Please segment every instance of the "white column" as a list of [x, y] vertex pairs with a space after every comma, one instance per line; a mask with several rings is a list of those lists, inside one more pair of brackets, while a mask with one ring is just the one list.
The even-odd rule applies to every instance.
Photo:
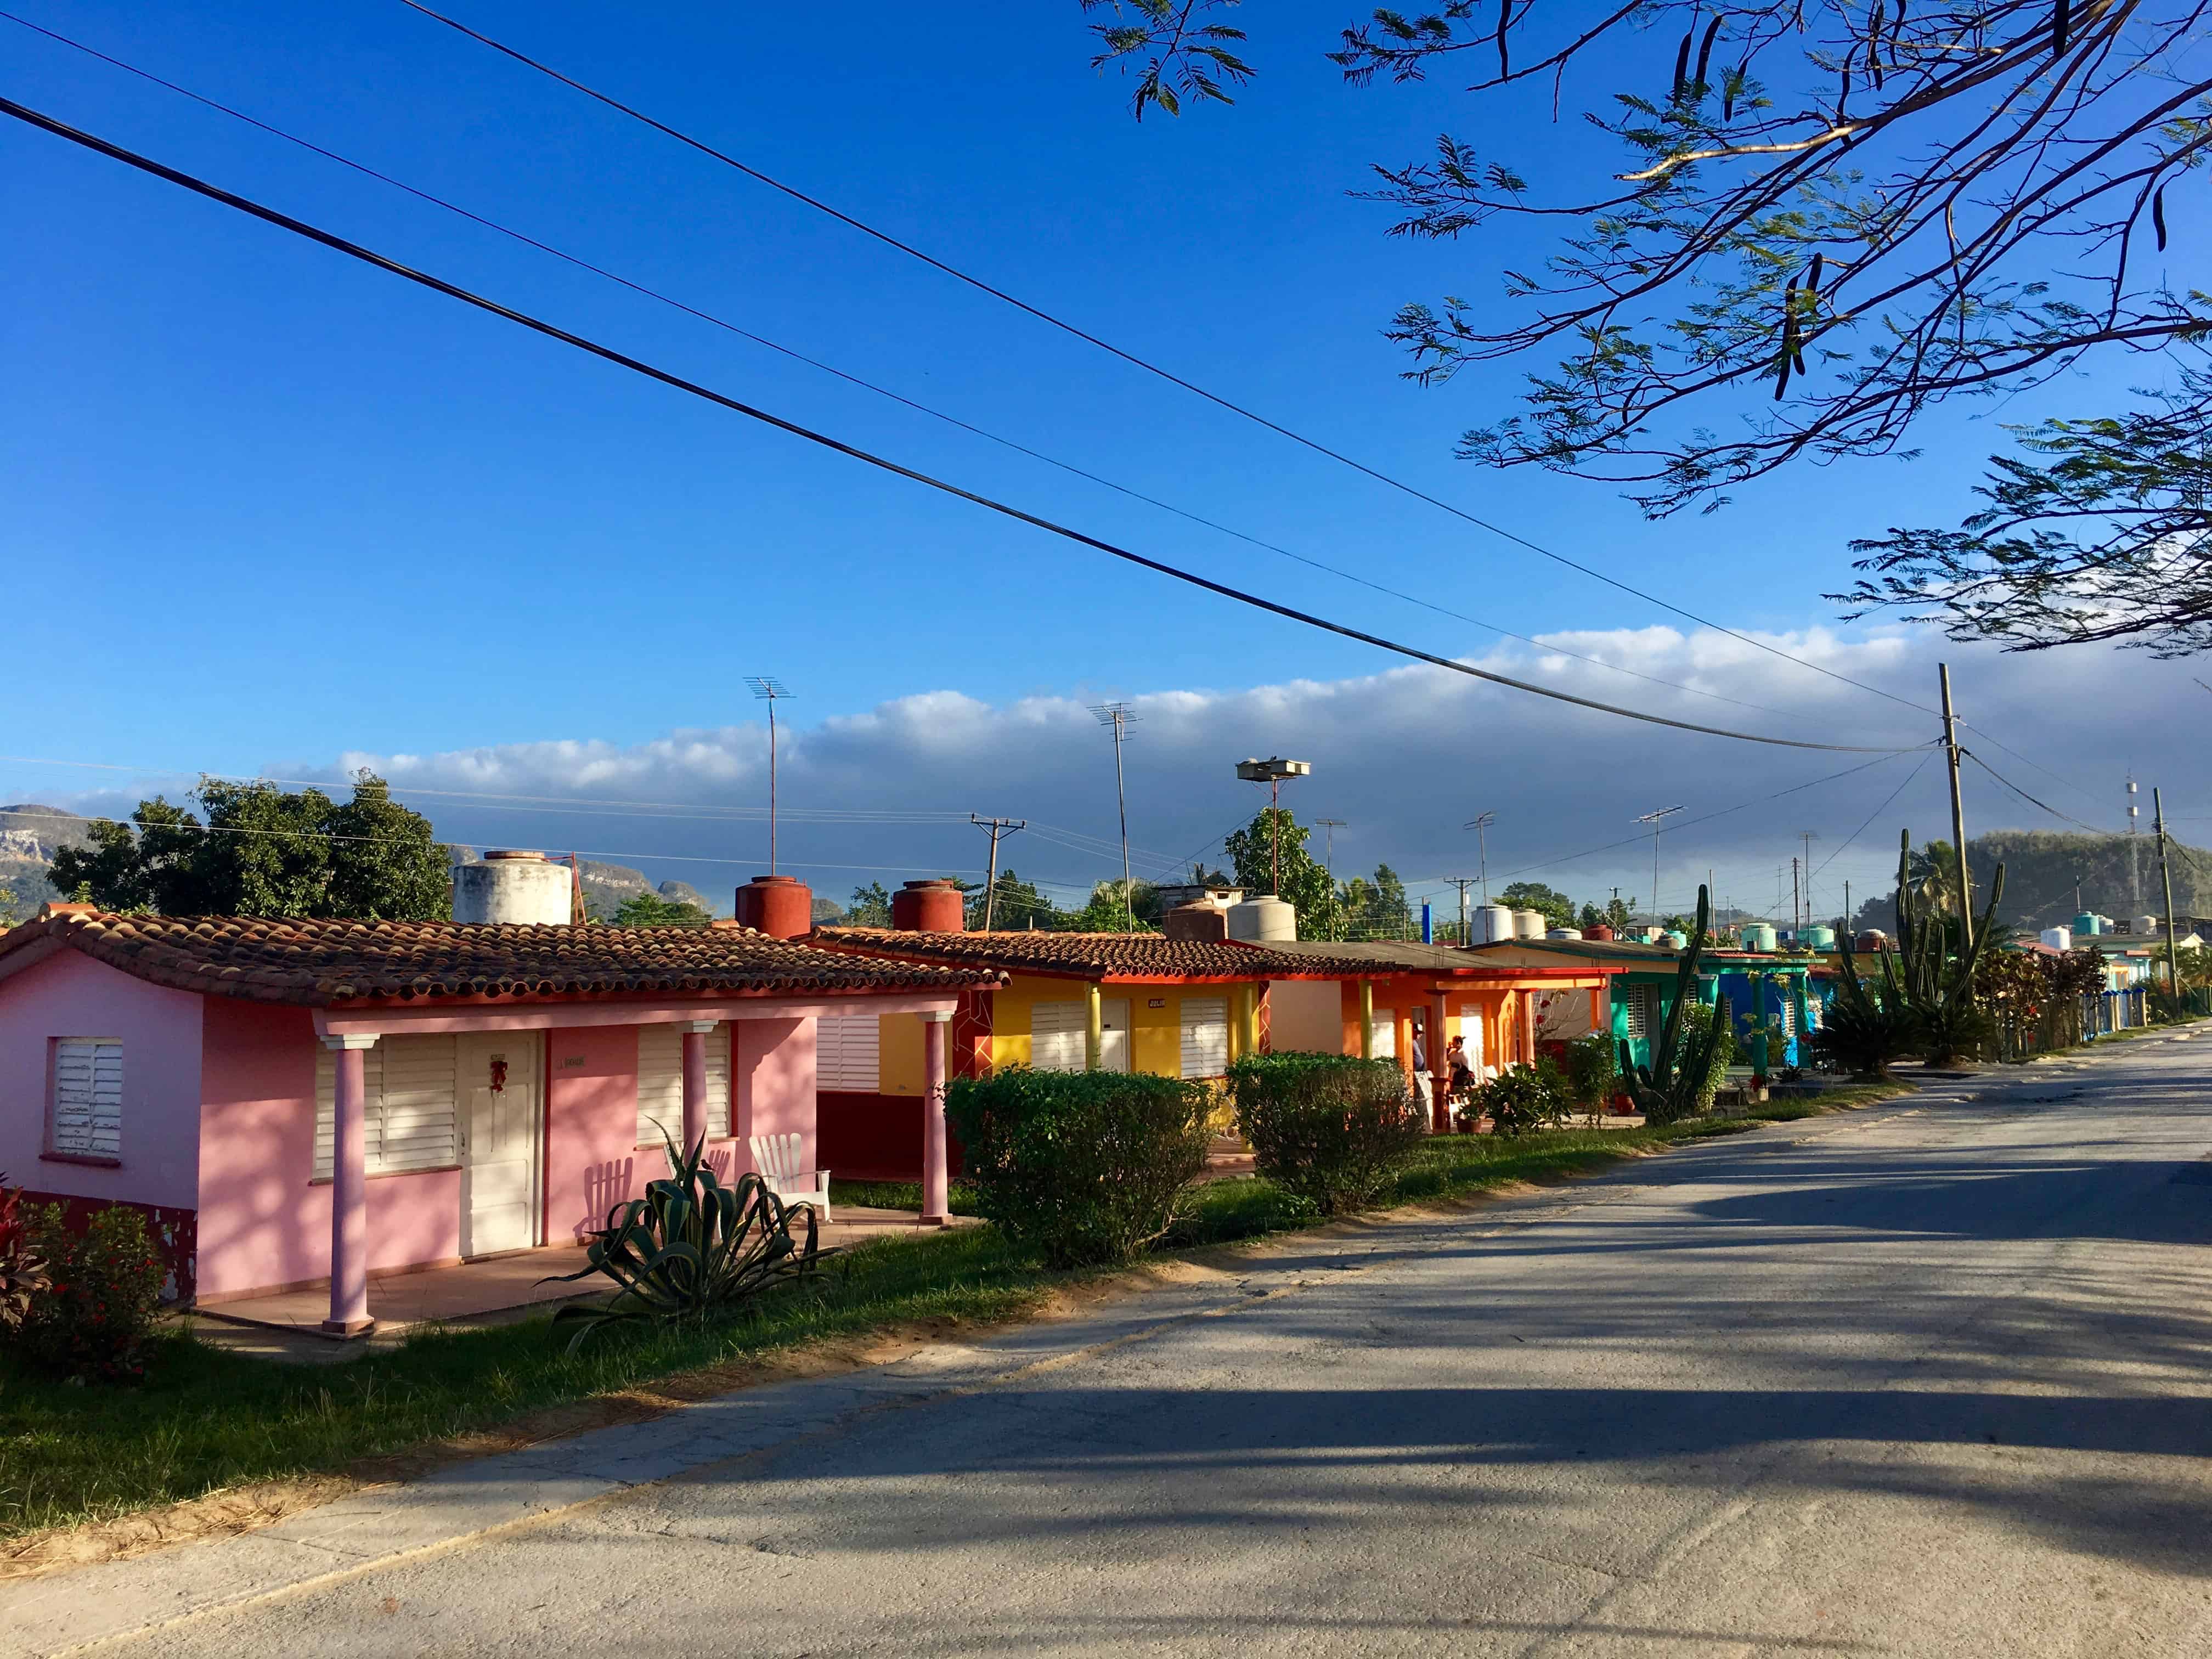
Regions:
[[371, 1328], [367, 1295], [368, 1246], [366, 1207], [365, 1053], [380, 1040], [376, 1035], [352, 1034], [323, 1039], [335, 1054], [334, 1120], [330, 1267], [330, 1311], [324, 1329], [351, 1336]]
[[947, 1032], [951, 1014], [941, 1011], [921, 1014], [924, 1024], [924, 1053], [925, 1091], [923, 1101], [922, 1223], [941, 1224], [949, 1223], [949, 1178], [945, 1102], [947, 1072]]

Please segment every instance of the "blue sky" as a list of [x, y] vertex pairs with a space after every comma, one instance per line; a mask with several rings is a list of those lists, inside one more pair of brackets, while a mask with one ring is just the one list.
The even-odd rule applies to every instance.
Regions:
[[[320, 775], [342, 757], [505, 756], [421, 777], [528, 778], [532, 793], [600, 794], [548, 744], [644, 752], [678, 732], [750, 728], [747, 672], [789, 682], [803, 777], [807, 731], [946, 691], [1000, 712], [1196, 691], [1236, 715], [1139, 783], [1163, 847], [1249, 801], [1215, 774], [1239, 755], [1318, 742], [1301, 700], [1247, 695], [1300, 682], [1358, 688], [1390, 665], [1367, 649], [1218, 604], [786, 440], [12, 125], [0, 137], [13, 232], [0, 260], [0, 342], [16, 392], [0, 411], [14, 630], [68, 642], [10, 686], [8, 753], [126, 765], [127, 776], [0, 761], [0, 797], [102, 805], [195, 769]], [[1650, 525], [1605, 487], [1452, 461], [1453, 437], [1510, 402], [1512, 370], [1422, 392], [1377, 330], [1405, 300], [1495, 291], [1497, 270], [1534, 254], [1511, 233], [1438, 249], [1384, 238], [1385, 210], [1347, 198], [1371, 161], [1411, 159], [1447, 124], [1483, 136], [1449, 84], [1348, 92], [1319, 54], [1348, 13], [1313, 4], [1250, 9], [1262, 76], [1234, 108], [1132, 124], [1121, 82], [1094, 76], [1078, 7], [865, 8], [828, 31], [799, 12], [476, 2], [467, 19], [1146, 356], [1548, 544], [1741, 628], [1785, 635], [1832, 623], [1848, 538], [1894, 522], [1952, 520], [1995, 430], [1954, 414], [1930, 423], [1924, 459], [1793, 472], [1717, 518]], [[1662, 614], [1348, 473], [1027, 319], [382, 0], [316, 9], [238, 2], [138, 9], [24, 0], [25, 15], [911, 396], [1251, 532], [1527, 633], [1641, 629]], [[799, 420], [1218, 577], [1453, 654], [1488, 653], [1496, 639], [1158, 513], [870, 398], [6, 25], [9, 96]], [[1593, 842], [1651, 791], [1816, 776], [1835, 765], [1577, 723], [1542, 751], [1510, 750], [1498, 723], [1534, 726], [1510, 701], [1471, 724], [1415, 725], [1395, 756], [1345, 738], [1358, 798], [1308, 808], [1360, 819], [1358, 857], [1444, 862], [1465, 796], [1515, 795], [1532, 854], [1558, 833]], [[2067, 772], [2098, 793], [2162, 757], [2126, 698], [2192, 695], [2185, 670], [2106, 657], [2050, 675], [1990, 664], [2015, 747], [2068, 732]], [[903, 740], [823, 798], [1050, 816], [1109, 834], [1093, 770], [1013, 758], [995, 739], [926, 768]], [[1828, 686], [1788, 729], [1849, 728], [1851, 741], [1924, 738], [1920, 716]], [[826, 863], [950, 862], [963, 841], [894, 830], [823, 835]], [[440, 828], [462, 840], [596, 836], [599, 821], [518, 819], [447, 799]], [[749, 758], [662, 782], [726, 805], [755, 793]], [[678, 857], [691, 830], [659, 820], [603, 849]], [[1919, 637], [1889, 665], [1924, 699], [1932, 641]], [[1778, 688], [1756, 663], [1725, 668], [1738, 697]], [[2072, 409], [2088, 388], [2067, 386], [2006, 417]], [[1637, 702], [1650, 688], [1602, 674], [1584, 692]], [[1602, 800], [1580, 785], [1626, 767]]]

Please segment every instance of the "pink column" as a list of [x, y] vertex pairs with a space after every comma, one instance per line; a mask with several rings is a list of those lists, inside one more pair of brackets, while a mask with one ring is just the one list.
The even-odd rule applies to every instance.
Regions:
[[350, 1035], [324, 1039], [335, 1054], [334, 1137], [332, 1171], [330, 1312], [323, 1328], [327, 1331], [349, 1336], [367, 1331], [372, 1325], [367, 1298], [368, 1245], [366, 1191], [365, 1051], [379, 1040], [374, 1035]]
[[949, 1223], [949, 1188], [946, 1131], [944, 1108], [947, 1073], [946, 1039], [948, 1012], [931, 1012], [921, 1015], [924, 1024], [924, 1055], [922, 1222], [941, 1225]]
[[1446, 1053], [1448, 1043], [1448, 1016], [1446, 998], [1441, 994], [1432, 996], [1430, 1003], [1426, 1054], [1431, 1074], [1432, 1103], [1432, 1133], [1442, 1135], [1451, 1132], [1453, 1127], [1449, 1097], [1449, 1066]]
[[708, 1089], [705, 1046], [707, 1035], [715, 1030], [714, 1022], [691, 1021], [685, 1024], [681, 1034], [682, 1082], [682, 1130], [684, 1148], [687, 1153], [704, 1141], [708, 1129]]

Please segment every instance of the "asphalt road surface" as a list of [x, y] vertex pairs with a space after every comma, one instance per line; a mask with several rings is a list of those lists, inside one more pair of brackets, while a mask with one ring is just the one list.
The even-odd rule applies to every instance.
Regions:
[[818, 1431], [420, 1558], [179, 1622], [100, 1650], [246, 1658], [307, 1654], [1199, 1654], [2212, 1656], [2212, 1038], [2148, 1042], [1965, 1098], [1927, 1098], [1705, 1145], [1535, 1200], [1286, 1247], [1254, 1276], [1248, 1300], [981, 1388], [914, 1392]]

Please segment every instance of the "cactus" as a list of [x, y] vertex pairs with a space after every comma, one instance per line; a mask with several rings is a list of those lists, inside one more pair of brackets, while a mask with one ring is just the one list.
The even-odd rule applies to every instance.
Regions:
[[1664, 1125], [1693, 1115], [1699, 1108], [1702, 1090], [1720, 1040], [1727, 1034], [1718, 1018], [1692, 1036], [1678, 1054], [1684, 1007], [1697, 996], [1698, 966], [1709, 936], [1710, 902], [1706, 887], [1699, 885], [1695, 933], [1680, 957], [1675, 992], [1649, 1066], [1636, 1066], [1627, 1041], [1620, 1042], [1623, 1086], [1650, 1125]]
[[[1910, 830], [1901, 830], [1898, 880], [1899, 943], [1895, 951], [1884, 945], [1880, 953], [1881, 980], [1879, 999], [1863, 981], [1849, 938], [1840, 940], [1843, 972], [1837, 1001], [1847, 1024], [1855, 1022], [1874, 1031], [1886, 1024], [1898, 1030], [1897, 1046], [1903, 1047], [1907, 1030], [1920, 1041], [1929, 1065], [1945, 1064], [1979, 1041], [1988, 1020], [1973, 1004], [1974, 969], [1992, 938], [2006, 875], [2003, 864], [1996, 866], [1988, 901], [1970, 948], [1952, 953], [1942, 917], [1926, 912], [1915, 898], [1909, 878]], [[1875, 1040], [1870, 1036], [1865, 1046], [1872, 1054]]]

